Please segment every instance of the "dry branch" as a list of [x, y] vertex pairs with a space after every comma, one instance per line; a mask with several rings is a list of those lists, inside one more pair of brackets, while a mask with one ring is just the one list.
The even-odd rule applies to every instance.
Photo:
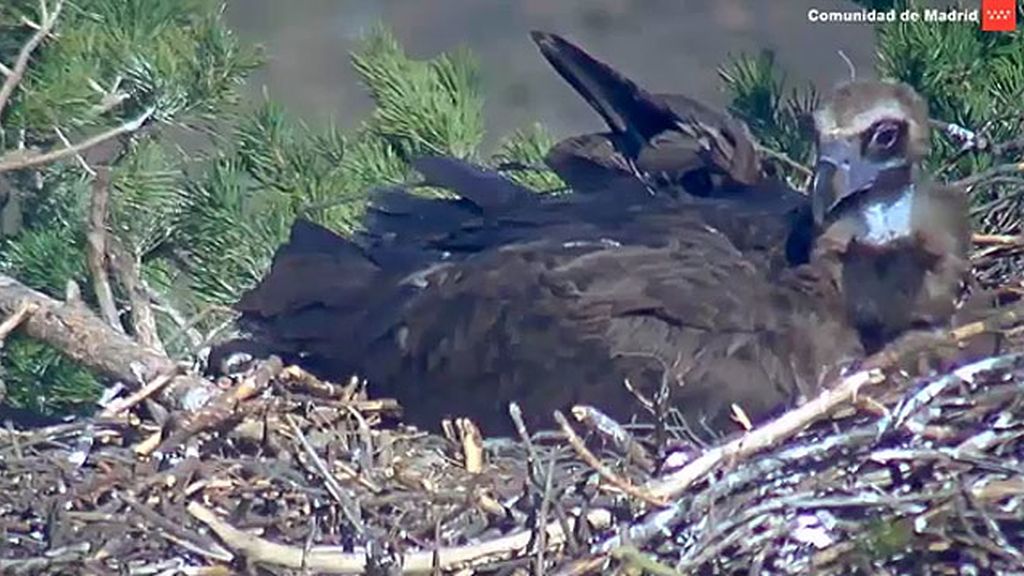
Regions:
[[86, 239], [87, 244], [86, 259], [101, 317], [113, 328], [119, 332], [124, 332], [119, 316], [108, 274], [107, 224], [111, 182], [110, 170], [108, 166], [99, 166], [93, 179]]
[[158, 334], [157, 324], [149, 292], [143, 283], [141, 276], [141, 263], [139, 258], [115, 238], [111, 238], [108, 250], [110, 266], [118, 282], [124, 290], [128, 297], [130, 305], [130, 320], [133, 336], [142, 344], [160, 352], [164, 354], [165, 348]]
[[150, 108], [138, 117], [113, 128], [90, 137], [71, 146], [65, 146], [61, 148], [44, 152], [29, 150], [14, 150], [0, 157], [0, 174], [15, 170], [20, 170], [43, 165], [63, 159], [69, 156], [80, 154], [115, 138], [136, 132], [146, 124], [155, 112], [155, 108]]
[[47, 9], [45, 0], [41, 0], [40, 5], [40, 22], [35, 26], [36, 31], [21, 48], [13, 66], [2, 71], [6, 78], [0, 89], [0, 126], [2, 126], [3, 113], [10, 98], [24, 76], [32, 55], [36, 49], [51, 33], [57, 22], [64, 4], [64, 0], [57, 0], [52, 9]]
[[[214, 512], [195, 501], [188, 504], [188, 512], [211, 529], [227, 547], [254, 563], [293, 569], [303, 569], [313, 573], [330, 574], [365, 574], [367, 567], [366, 553], [348, 553], [336, 547], [326, 546], [314, 546], [306, 548], [282, 545], [246, 533], [221, 520]], [[526, 551], [532, 538], [531, 531], [518, 531], [508, 535], [477, 544], [451, 547], [410, 553], [401, 557], [402, 574], [431, 574], [438, 570], [450, 571], [504, 558], [519, 557]], [[546, 533], [549, 547], [559, 547], [565, 540], [565, 535], [557, 522], [546, 525]]]
[[967, 189], [977, 185], [985, 181], [999, 176], [1019, 174], [1024, 173], [1024, 162], [1016, 162], [998, 165], [983, 171], [952, 182], [953, 185], [959, 187]]
[[36, 311], [36, 306], [32, 303], [28, 302], [24, 302], [0, 324], [0, 346], [1, 348], [8, 335], [20, 326], [28, 316]]
[[[7, 315], [13, 314], [26, 303], [36, 306], [36, 311], [27, 317], [22, 326], [28, 336], [49, 344], [80, 364], [104, 376], [120, 381], [134, 390], [164, 374], [178, 374], [179, 366], [166, 356], [136, 343], [127, 336], [116, 332], [85, 306], [61, 302], [25, 286], [10, 276], [0, 274], [0, 313]], [[161, 396], [174, 407], [188, 409], [203, 403], [212, 393], [212, 384], [194, 376], [178, 375]]]

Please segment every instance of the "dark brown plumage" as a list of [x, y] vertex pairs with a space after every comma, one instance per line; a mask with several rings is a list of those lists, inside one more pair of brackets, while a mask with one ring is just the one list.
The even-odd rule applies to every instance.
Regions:
[[405, 405], [409, 421], [432, 428], [443, 415], [462, 414], [475, 418], [488, 433], [511, 433], [506, 404], [514, 400], [521, 403], [531, 425], [550, 424], [550, 410], [578, 403], [594, 403], [620, 419], [635, 413], [639, 405], [623, 385], [625, 377], [649, 397], [667, 377], [675, 404], [699, 435], [730, 430], [730, 405], [735, 403], [756, 420], [820, 386], [828, 368], [861, 355], [857, 334], [843, 323], [835, 286], [810, 267], [792, 270], [776, 285], [723, 236], [690, 211], [661, 215], [663, 235], [622, 245], [611, 238], [576, 236], [571, 229], [551, 230], [545, 239], [510, 244], [400, 280], [383, 269], [369, 270], [366, 259], [352, 259], [352, 250], [327, 248], [341, 238], [319, 238], [324, 232], [307, 223], [298, 224], [288, 247], [279, 254], [270, 275], [238, 305], [248, 323], [262, 326], [261, 334], [276, 341], [276, 349], [319, 373], [336, 377], [355, 372], [367, 377], [378, 393], [395, 395]]
[[[883, 274], [862, 284], [858, 266], [879, 265], [879, 256], [863, 252], [876, 208], [885, 212], [889, 188], [874, 185], [866, 195], [821, 186], [831, 169], [823, 154], [816, 191], [821, 232], [810, 263], [792, 267], [767, 265], [793, 226], [775, 196], [754, 194], [712, 199], [624, 193], [617, 179], [607, 189], [555, 198], [535, 196], [496, 175], [454, 159], [423, 159], [418, 165], [428, 181], [458, 189], [462, 200], [427, 200], [397, 189], [377, 194], [365, 234], [348, 241], [307, 222], [297, 222], [266, 278], [239, 303], [243, 325], [252, 331], [256, 341], [322, 375], [340, 379], [355, 372], [369, 379], [377, 393], [398, 396], [410, 422], [433, 428], [444, 415], [470, 415], [490, 434], [512, 432], [506, 405], [519, 401], [530, 425], [550, 425], [550, 411], [577, 403], [595, 404], [619, 419], [645, 414], [624, 381], [649, 398], [666, 382], [673, 404], [697, 435], [705, 437], [738, 429], [730, 418], [734, 404], [756, 421], [814, 391], [846, 363], [863, 355], [864, 306], [893, 297], [880, 286], [916, 294], [938, 294], [915, 286], [939, 286], [932, 257], [955, 259], [957, 245], [925, 242], [909, 246], [874, 242], [870, 250], [891, 252], [911, 274]], [[914, 213], [931, 220], [933, 191], [920, 196], [914, 186]], [[908, 296], [920, 314], [929, 309]], [[934, 311], [936, 322], [947, 311], [939, 305]], [[831, 110], [846, 101], [841, 90]], [[956, 210], [936, 211], [956, 220]], [[774, 233], [748, 233], [759, 226]], [[897, 332], [905, 321], [887, 328]]]
[[548, 165], [576, 190], [585, 191], [594, 186], [601, 188], [611, 180], [633, 177], [663, 189], [668, 185], [680, 187], [689, 194], [701, 196], [720, 196], [728, 194], [735, 188], [757, 185], [762, 181], [761, 167], [751, 135], [742, 121], [681, 94], [653, 94], [564, 38], [552, 33], [535, 31], [530, 34], [543, 55], [555, 69], [601, 116], [609, 128], [609, 132], [572, 137], [559, 143], [547, 155]]

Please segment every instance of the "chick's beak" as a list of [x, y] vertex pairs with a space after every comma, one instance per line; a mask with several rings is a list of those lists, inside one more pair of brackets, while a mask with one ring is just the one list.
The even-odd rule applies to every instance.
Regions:
[[844, 140], [822, 141], [819, 146], [817, 162], [815, 167], [811, 193], [812, 214], [816, 225], [822, 225], [833, 210], [847, 198], [871, 187], [883, 167], [863, 157], [857, 143]]

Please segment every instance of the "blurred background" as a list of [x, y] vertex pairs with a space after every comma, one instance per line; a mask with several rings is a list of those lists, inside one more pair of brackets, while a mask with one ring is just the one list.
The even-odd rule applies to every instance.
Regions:
[[370, 109], [370, 102], [349, 64], [348, 54], [361, 34], [377, 22], [386, 23], [413, 57], [429, 57], [461, 45], [470, 47], [481, 63], [488, 143], [510, 131], [539, 120], [557, 137], [600, 128], [599, 119], [544, 62], [528, 38], [531, 28], [563, 33], [653, 91], [681, 91], [712, 104], [725, 104], [715, 69], [731, 55], [771, 50], [794, 87], [810, 80], [823, 88], [848, 77], [848, 68], [836, 51], [841, 48], [864, 77], [873, 75], [874, 33], [872, 25], [809, 23], [807, 10], [857, 10], [857, 5], [844, 0], [788, 0], [781, 2], [758, 0], [297, 0], [232, 0], [228, 2], [228, 21], [244, 40], [264, 45], [269, 63], [256, 73], [248, 88], [257, 97], [264, 85], [272, 97], [309, 122], [319, 122], [333, 117], [344, 128], [358, 123]]

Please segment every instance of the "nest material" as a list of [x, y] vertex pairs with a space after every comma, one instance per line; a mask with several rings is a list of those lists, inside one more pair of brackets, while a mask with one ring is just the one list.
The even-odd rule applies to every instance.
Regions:
[[[335, 387], [273, 361], [259, 366], [227, 391], [249, 388], [231, 407], [200, 415], [171, 415], [158, 422], [138, 417], [155, 411], [108, 409], [108, 416], [30, 431], [0, 431], [0, 573], [223, 574], [391, 573], [472, 570], [485, 573], [595, 573], [618, 569], [626, 573], [844, 573], [885, 569], [892, 573], [1010, 573], [1024, 565], [1024, 354], [989, 359], [941, 376], [913, 380], [896, 372], [851, 384], [855, 402], [829, 404], [847, 407], [789, 439], [752, 432], [723, 449], [675, 452], [662, 461], [650, 455], [659, 431], [626, 429], [586, 407], [573, 412], [587, 423], [570, 427], [586, 437], [536, 433], [530, 440], [481, 440], [470, 422], [455, 422], [448, 437], [377, 425], [395, 404], [367, 399], [358, 383]], [[192, 426], [194, 434], [167, 434]], [[710, 474], [699, 474], [710, 457]]]

